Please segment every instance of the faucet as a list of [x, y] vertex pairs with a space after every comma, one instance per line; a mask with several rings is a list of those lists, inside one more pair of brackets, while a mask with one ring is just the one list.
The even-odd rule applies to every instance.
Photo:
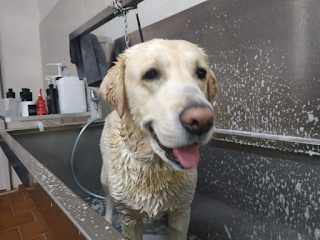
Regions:
[[95, 109], [97, 113], [97, 117], [100, 118], [100, 115], [98, 109], [99, 95], [94, 90], [90, 88], [90, 94], [91, 100], [94, 104]]

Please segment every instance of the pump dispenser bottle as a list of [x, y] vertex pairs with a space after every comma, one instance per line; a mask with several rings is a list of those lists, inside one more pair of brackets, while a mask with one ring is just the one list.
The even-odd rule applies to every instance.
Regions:
[[47, 110], [48, 108], [47, 114], [57, 114], [59, 113], [58, 98], [57, 94], [57, 90], [58, 89], [54, 88], [54, 80], [58, 77], [56, 76], [46, 76], [45, 79], [46, 80], [48, 81], [48, 85], [49, 87], [46, 91], [47, 99], [46, 97], [47, 103]]
[[58, 93], [55, 95], [51, 95], [51, 90], [49, 84], [49, 91], [51, 96], [50, 105], [53, 100], [52, 96], [56, 99], [57, 94], [58, 96], [58, 101], [59, 110], [61, 114], [76, 113], [86, 112], [87, 108], [84, 82], [80, 80], [77, 76], [67, 76], [64, 73], [65, 68], [63, 64], [59, 63], [50, 63], [49, 65], [58, 66], [58, 75], [49, 77], [56, 77], [55, 85], [57, 88]]

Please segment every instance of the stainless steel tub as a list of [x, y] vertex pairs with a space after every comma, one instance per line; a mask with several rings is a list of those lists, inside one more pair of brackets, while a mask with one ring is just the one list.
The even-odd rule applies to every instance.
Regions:
[[[201, 158], [197, 188], [193, 204], [189, 231], [193, 239], [314, 239], [320, 238], [320, 160], [318, 155], [310, 156], [304, 153], [297, 153], [226, 142], [235, 136], [217, 134], [216, 138], [221, 140], [215, 140], [201, 150]], [[70, 234], [74, 237], [93, 239], [124, 239], [118, 230], [108, 224], [99, 214], [103, 214], [104, 208], [103, 202], [90, 198], [80, 190], [72, 178], [69, 163], [73, 144], [80, 130], [81, 125], [49, 128], [42, 133], [32, 130], [1, 132], [1, 146], [16, 170], [42, 212], [51, 225], [62, 229], [58, 234], [63, 237], [68, 236], [68, 230], [63, 228], [68, 220], [75, 228]], [[98, 194], [103, 194], [99, 179], [101, 164], [101, 157], [99, 147], [99, 142], [103, 124], [98, 123], [86, 130], [79, 143], [76, 154], [76, 173], [80, 181], [85, 187]], [[159, 225], [147, 225], [146, 234], [151, 233], [152, 228], [160, 228], [166, 221], [162, 221]], [[291, 146], [295, 144], [274, 142], [272, 147], [281, 146], [283, 150], [285, 145]], [[319, 146], [303, 145], [305, 147], [319, 152]], [[246, 143], [264, 140], [248, 138]], [[49, 208], [53, 208], [57, 218], [53, 218]], [[65, 220], [57, 220], [60, 216]], [[165, 234], [169, 233], [162, 229]]]
[[[1, 147], [6, 155], [41, 212], [57, 239], [125, 239], [122, 235], [109, 224], [94, 210], [82, 200], [87, 196], [82, 193], [73, 180], [71, 174], [68, 162], [69, 161], [73, 143], [79, 132], [81, 125], [70, 125], [70, 126], [46, 128], [45, 132], [41, 133], [36, 130], [28, 130], [5, 132], [1, 132]], [[83, 169], [77, 167], [77, 172], [81, 173], [83, 177], [79, 176], [82, 179], [92, 181], [89, 186], [99, 186], [96, 190], [101, 191], [98, 175], [93, 176], [92, 173], [96, 174], [101, 166], [101, 162], [100, 151], [98, 150], [99, 136], [102, 127], [100, 123], [100, 127], [93, 127], [88, 129], [87, 133], [95, 135], [85, 145], [89, 147], [86, 153], [93, 153], [89, 161], [96, 160], [94, 164], [87, 163], [85, 168], [89, 171], [82, 171]], [[83, 153], [79, 146], [79, 154]], [[88, 169], [89, 165], [94, 168]], [[96, 148], [91, 146], [96, 145]]]

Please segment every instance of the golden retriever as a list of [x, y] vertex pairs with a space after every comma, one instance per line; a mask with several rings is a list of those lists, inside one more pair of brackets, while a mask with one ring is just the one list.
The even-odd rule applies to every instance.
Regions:
[[109, 71], [100, 87], [100, 94], [115, 110], [106, 119], [101, 138], [101, 150], [103, 158], [103, 164], [101, 174], [101, 182], [106, 193], [106, 220], [111, 223], [113, 203], [119, 212], [122, 225], [123, 234], [128, 237], [135, 240], [141, 240], [143, 235], [143, 218], [154, 219], [167, 214], [169, 218], [170, 238], [174, 240], [186, 239], [190, 220], [190, 208], [195, 192], [197, 177], [197, 167], [199, 160], [199, 146], [206, 144], [212, 138], [214, 117], [212, 103], [217, 91], [217, 84], [215, 75], [209, 67], [207, 57], [203, 50], [194, 44], [181, 40], [167, 40], [155, 39], [150, 41], [133, 46], [120, 55], [117, 62]]

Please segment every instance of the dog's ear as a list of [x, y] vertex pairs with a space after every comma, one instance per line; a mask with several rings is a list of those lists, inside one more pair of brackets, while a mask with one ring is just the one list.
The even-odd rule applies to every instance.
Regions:
[[105, 77], [101, 85], [99, 90], [101, 97], [115, 109], [120, 117], [121, 119], [124, 114], [125, 104], [125, 96], [124, 83], [125, 73], [124, 75], [126, 57], [125, 52], [118, 57], [117, 61], [113, 67], [109, 69], [108, 73]]
[[218, 85], [216, 80], [216, 76], [215, 75], [211, 69], [209, 69], [209, 77], [207, 85], [207, 89], [208, 93], [207, 97], [210, 103], [213, 104], [214, 99], [218, 90]]
[[[218, 90], [218, 85], [216, 79], [216, 77], [212, 70], [209, 68], [208, 76], [209, 76], [208, 82], [207, 85], [207, 98], [212, 105], [216, 94]], [[205, 49], [200, 48], [200, 50], [207, 65], [209, 65], [209, 60], [207, 55], [204, 50]]]

